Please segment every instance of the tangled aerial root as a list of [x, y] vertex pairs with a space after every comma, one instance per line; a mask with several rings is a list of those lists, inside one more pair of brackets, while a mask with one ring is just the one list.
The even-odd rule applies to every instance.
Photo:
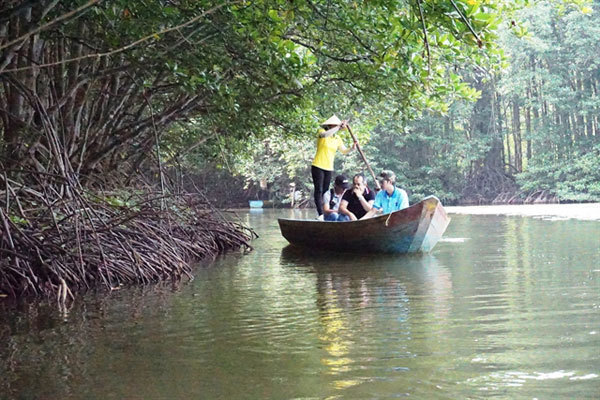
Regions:
[[185, 276], [191, 277], [193, 263], [231, 249], [251, 249], [249, 243], [254, 233], [239, 222], [229, 221], [209, 204], [202, 195], [190, 193], [175, 195], [166, 195], [137, 190], [126, 199], [103, 193], [93, 194], [58, 176], [35, 176], [27, 184], [19, 183], [0, 175], [0, 295], [17, 298], [25, 296], [56, 296], [60, 306], [76, 293], [94, 287], [104, 287], [110, 290], [131, 283], [145, 284], [168, 279], [178, 280]]
[[467, 178], [467, 184], [463, 190], [461, 196], [461, 204], [505, 204], [508, 200], [514, 196], [518, 188], [514, 181], [514, 178], [502, 171], [490, 167], [486, 167], [477, 171]]

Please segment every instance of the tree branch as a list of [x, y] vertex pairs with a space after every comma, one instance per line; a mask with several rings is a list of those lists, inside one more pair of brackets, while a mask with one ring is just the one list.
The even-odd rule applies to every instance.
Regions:
[[429, 45], [427, 32], [424, 15], [422, 9], [421, 0], [417, 0], [418, 7], [420, 15], [420, 19], [422, 24], [422, 28], [424, 37], [424, 42], [427, 53], [428, 63], [428, 74], [431, 74], [431, 57]]
[[82, 6], [59, 17], [13, 40], [5, 44], [0, 46], [0, 50], [4, 49], [27, 39], [31, 36], [36, 34], [57, 23], [69, 18], [74, 15], [92, 6], [102, 0], [92, 0]]
[[[41, 64], [34, 66], [30, 66], [1, 71], [0, 74], [28, 70], [34, 68], [44, 68], [52, 66], [60, 65], [75, 61], [92, 58], [97, 58], [95, 59], [106, 57], [126, 51], [146, 41], [155, 37], [184, 27], [192, 24], [202, 18], [226, 6], [242, 2], [244, 0], [236, 0], [216, 6], [182, 24], [153, 33], [143, 37], [127, 45], [117, 49], [102, 53], [90, 54], [83, 56], [59, 61], [51, 63]], [[94, 3], [101, 0], [93, 0], [89, 3]], [[0, 49], [5, 47], [8, 45], [3, 45]], [[21, 39], [17, 39], [16, 42], [17, 42]], [[10, 43], [16, 43], [14, 41]]]
[[461, 18], [465, 23], [471, 32], [475, 37], [479, 48], [482, 48], [483, 44], [482, 40], [479, 37], [472, 27], [468, 20], [464, 15], [460, 9], [458, 7], [454, 1], [455, 0], [450, 0], [451, 3], [456, 10], [459, 14]]

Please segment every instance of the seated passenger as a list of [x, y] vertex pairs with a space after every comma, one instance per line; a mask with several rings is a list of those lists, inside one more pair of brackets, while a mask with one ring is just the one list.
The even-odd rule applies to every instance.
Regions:
[[324, 221], [343, 221], [347, 220], [345, 216], [339, 214], [339, 206], [344, 194], [349, 187], [349, 182], [347, 177], [343, 175], [338, 175], [335, 179], [333, 188], [323, 194], [323, 203]]
[[375, 198], [375, 193], [366, 186], [366, 178], [361, 174], [356, 174], [353, 179], [353, 190], [347, 190], [342, 199], [340, 206], [340, 214], [352, 221], [360, 219], [371, 209]]
[[378, 214], [386, 214], [409, 207], [408, 195], [405, 190], [395, 187], [396, 176], [391, 170], [384, 170], [379, 175], [379, 182], [382, 190], [377, 193], [372, 209], [366, 214], [364, 218], [369, 218]]

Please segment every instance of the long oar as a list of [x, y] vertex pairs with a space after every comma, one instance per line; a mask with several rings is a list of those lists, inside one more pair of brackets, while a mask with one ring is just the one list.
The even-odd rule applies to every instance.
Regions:
[[356, 145], [356, 147], [366, 166], [374, 180], [377, 190], [380, 190], [381, 188], [375, 174], [374, 173], [367, 160], [360, 146], [356, 137], [353, 133], [349, 125], [346, 125], [351, 136], [353, 140]]

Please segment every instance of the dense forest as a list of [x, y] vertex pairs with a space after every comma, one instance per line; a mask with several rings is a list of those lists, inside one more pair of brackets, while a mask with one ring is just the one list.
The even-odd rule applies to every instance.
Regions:
[[[285, 206], [293, 183], [301, 206], [310, 197], [309, 170], [317, 125], [333, 113], [348, 119], [374, 168], [393, 168], [413, 200], [434, 193], [447, 203], [600, 200], [598, 106], [599, 3], [583, 0], [561, 1], [398, 0], [356, 1], [277, 0], [197, 1], [186, 0], [106, 1], [6, 0], [0, 10], [0, 294], [57, 294], [62, 302], [76, 290], [92, 287], [98, 282], [113, 290], [128, 282], [147, 282], [190, 275], [190, 262], [231, 248], [248, 247], [252, 233], [222, 214], [218, 209], [260, 197]], [[356, 154], [337, 160], [336, 170], [352, 174], [364, 168]]]
[[[315, 112], [323, 119], [330, 112], [337, 112], [350, 119], [355, 131], [363, 133], [365, 153], [375, 169], [391, 168], [399, 174], [401, 183], [409, 192], [413, 201], [433, 193], [449, 204], [471, 204], [600, 201], [600, 98], [598, 92], [600, 81], [600, 65], [596, 56], [600, 51], [600, 2], [577, 7], [559, 2], [538, 1], [510, 11], [497, 28], [499, 52], [486, 63], [476, 65], [460, 62], [452, 63], [446, 71], [447, 82], [467, 82], [469, 87], [450, 92], [435, 93], [446, 101], [440, 105], [433, 100], [408, 108], [399, 108], [398, 95], [376, 103], [351, 103], [350, 108], [327, 106], [325, 111]], [[308, 168], [314, 154], [314, 134], [304, 133], [284, 142], [272, 136], [263, 141], [257, 141], [245, 152], [238, 152], [228, 162], [225, 156], [218, 165], [240, 176], [239, 184], [249, 189], [247, 195], [265, 195], [258, 188], [267, 181], [276, 201], [287, 202], [285, 194], [290, 181], [306, 195], [311, 191]], [[337, 160], [337, 170], [344, 173], [365, 172], [359, 156]], [[289, 154], [289, 148], [302, 149], [296, 154]]]

